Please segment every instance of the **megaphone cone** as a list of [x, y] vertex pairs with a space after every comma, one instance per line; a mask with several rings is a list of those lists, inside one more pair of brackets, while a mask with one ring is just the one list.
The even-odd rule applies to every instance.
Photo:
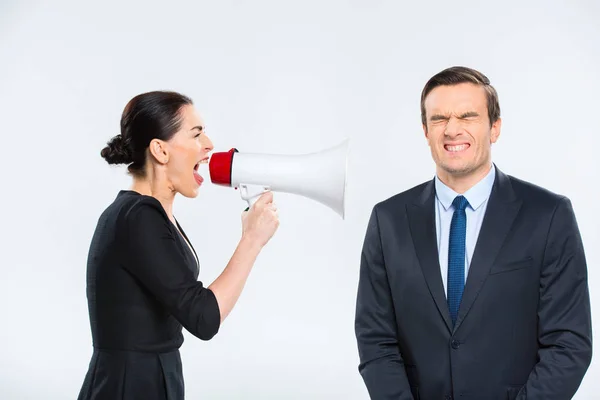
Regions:
[[240, 152], [234, 148], [227, 152], [221, 152], [213, 153], [209, 163], [210, 178], [213, 184], [230, 187], [239, 188], [243, 199], [251, 206], [263, 192], [270, 190], [294, 194], [312, 199], [332, 209], [344, 219], [345, 215], [345, 200], [347, 165], [347, 154], [350, 140], [346, 139], [336, 146], [319, 152], [299, 155], [291, 155], [248, 153]]

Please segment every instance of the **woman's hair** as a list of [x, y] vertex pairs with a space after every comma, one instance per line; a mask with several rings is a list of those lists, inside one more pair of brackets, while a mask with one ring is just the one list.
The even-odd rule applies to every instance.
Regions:
[[129, 172], [138, 176], [143, 176], [146, 159], [146, 150], [153, 139], [169, 140], [179, 129], [182, 121], [180, 111], [183, 106], [193, 104], [192, 100], [188, 97], [178, 93], [169, 91], [154, 91], [137, 95], [128, 102], [123, 111], [120, 124], [121, 133], [110, 140], [101, 152], [101, 156], [110, 164], [127, 164]]

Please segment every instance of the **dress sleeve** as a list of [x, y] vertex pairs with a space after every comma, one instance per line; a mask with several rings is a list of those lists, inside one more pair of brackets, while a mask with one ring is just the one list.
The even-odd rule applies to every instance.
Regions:
[[124, 235], [125, 269], [138, 279], [144, 287], [148, 289], [191, 334], [203, 340], [209, 340], [218, 332], [220, 325], [220, 312], [217, 300], [213, 292], [196, 279], [181, 253], [167, 219], [160, 207], [149, 202], [140, 202], [133, 207], [124, 218], [124, 225], [121, 233]]

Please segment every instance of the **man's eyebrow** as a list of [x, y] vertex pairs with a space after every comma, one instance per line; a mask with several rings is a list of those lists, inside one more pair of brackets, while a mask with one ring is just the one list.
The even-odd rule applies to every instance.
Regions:
[[[473, 117], [479, 117], [479, 113], [478, 113], [474, 111], [471, 111], [463, 113], [458, 118], [463, 119]], [[430, 117], [430, 121], [434, 121], [445, 120], [449, 119], [449, 117], [445, 115], [439, 114], [434, 114]]]
[[460, 118], [478, 117], [479, 115], [480, 114], [474, 111], [469, 111], [471, 112], [466, 112], [461, 115]]
[[444, 115], [440, 114], [434, 114], [430, 117], [430, 121], [435, 121], [448, 119], [448, 117]]

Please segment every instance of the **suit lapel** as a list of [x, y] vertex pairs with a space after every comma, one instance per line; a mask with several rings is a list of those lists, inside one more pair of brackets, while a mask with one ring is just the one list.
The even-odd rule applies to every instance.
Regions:
[[452, 326], [440, 271], [437, 242], [436, 243], [435, 210], [434, 203], [435, 195], [434, 180], [427, 183], [421, 195], [414, 204], [407, 205], [407, 212], [412, 238], [418, 259], [430, 292], [434, 300], [441, 315], [450, 331], [452, 330]]
[[454, 330], [457, 330], [470, 310], [479, 293], [500, 250], [519, 210], [522, 202], [517, 200], [508, 177], [496, 168], [496, 179], [489, 200], [469, 270]]

